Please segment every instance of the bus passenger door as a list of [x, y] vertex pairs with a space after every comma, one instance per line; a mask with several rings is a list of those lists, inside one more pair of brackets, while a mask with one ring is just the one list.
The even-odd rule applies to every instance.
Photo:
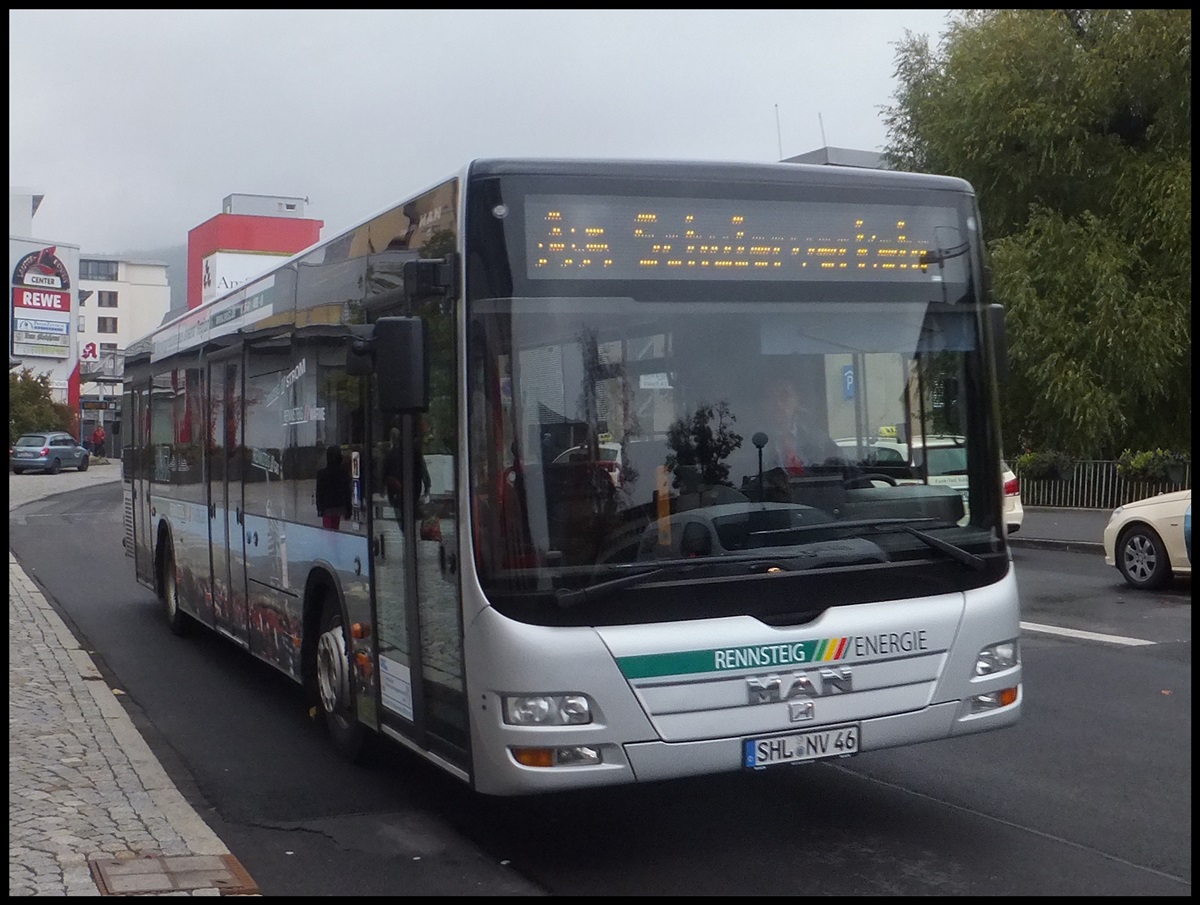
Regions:
[[462, 661], [462, 644], [453, 525], [452, 455], [433, 456], [433, 475], [420, 444], [426, 421], [420, 416], [384, 415], [372, 404], [375, 472], [370, 480], [370, 512], [372, 519], [373, 587], [382, 720], [386, 729], [465, 768], [468, 735]]
[[129, 401], [129, 411], [126, 416], [128, 425], [126, 429], [130, 444], [123, 452], [123, 467], [132, 479], [132, 506], [135, 571], [137, 578], [148, 586], [154, 587], [154, 539], [151, 535], [152, 523], [150, 512], [150, 477], [153, 465], [153, 451], [150, 439], [150, 414], [149, 389], [145, 386], [134, 386], [125, 398]]
[[211, 435], [209, 445], [210, 458], [208, 500], [214, 628], [245, 646], [248, 641], [248, 613], [246, 579], [242, 470], [243, 448], [241, 441], [243, 423], [241, 350], [212, 363], [209, 372], [210, 413], [209, 428]]

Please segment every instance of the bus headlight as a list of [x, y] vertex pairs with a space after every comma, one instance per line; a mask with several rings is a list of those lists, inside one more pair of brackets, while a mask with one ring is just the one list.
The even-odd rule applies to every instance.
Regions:
[[576, 725], [592, 723], [590, 704], [586, 696], [581, 694], [565, 694], [563, 695], [524, 695], [503, 697], [504, 720], [507, 724], [520, 726], [547, 725]]
[[1014, 639], [985, 647], [978, 653], [975, 668], [975, 675], [980, 677], [1003, 671], [1011, 668], [1019, 663], [1019, 647], [1017, 641]]

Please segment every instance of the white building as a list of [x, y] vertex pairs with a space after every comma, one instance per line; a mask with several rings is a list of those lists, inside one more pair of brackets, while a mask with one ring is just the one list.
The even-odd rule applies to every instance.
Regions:
[[[81, 253], [79, 261], [79, 304], [76, 316], [80, 369], [83, 438], [87, 439], [98, 422], [104, 423], [110, 435], [115, 433], [111, 424], [119, 421], [120, 393], [124, 351], [128, 344], [159, 326], [170, 307], [170, 291], [166, 262], [129, 259], [118, 255], [94, 255]], [[115, 451], [119, 445], [111, 439], [108, 448]]]

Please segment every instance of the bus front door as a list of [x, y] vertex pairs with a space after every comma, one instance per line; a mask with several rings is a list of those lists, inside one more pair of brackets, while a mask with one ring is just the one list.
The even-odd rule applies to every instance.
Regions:
[[425, 423], [418, 415], [384, 415], [372, 404], [377, 466], [371, 484], [373, 587], [383, 728], [465, 768], [467, 743], [466, 712], [462, 662], [462, 639], [456, 568], [446, 567], [447, 550], [454, 550], [453, 522], [443, 517], [453, 512], [452, 455], [435, 456], [433, 479], [419, 439]]
[[243, 450], [241, 440], [243, 421], [241, 351], [211, 363], [209, 372], [210, 418], [209, 520], [214, 628], [245, 646], [248, 642], [248, 608], [246, 578], [242, 470]]

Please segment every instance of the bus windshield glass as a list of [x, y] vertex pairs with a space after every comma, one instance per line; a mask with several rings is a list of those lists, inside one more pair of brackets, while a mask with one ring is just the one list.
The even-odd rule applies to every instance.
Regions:
[[876, 589], [896, 580], [879, 566], [939, 556], [928, 536], [967, 553], [995, 550], [1003, 528], [996, 524], [997, 442], [992, 434], [973, 209], [948, 191], [872, 200], [765, 198], [651, 198], [531, 190], [478, 213], [476, 227], [506, 249], [512, 293], [500, 297], [467, 280], [469, 417], [478, 430], [470, 456], [476, 566], [484, 590], [501, 599], [509, 588], [571, 592], [687, 562], [690, 577], [712, 577], [760, 565], [805, 571], [872, 567]]

